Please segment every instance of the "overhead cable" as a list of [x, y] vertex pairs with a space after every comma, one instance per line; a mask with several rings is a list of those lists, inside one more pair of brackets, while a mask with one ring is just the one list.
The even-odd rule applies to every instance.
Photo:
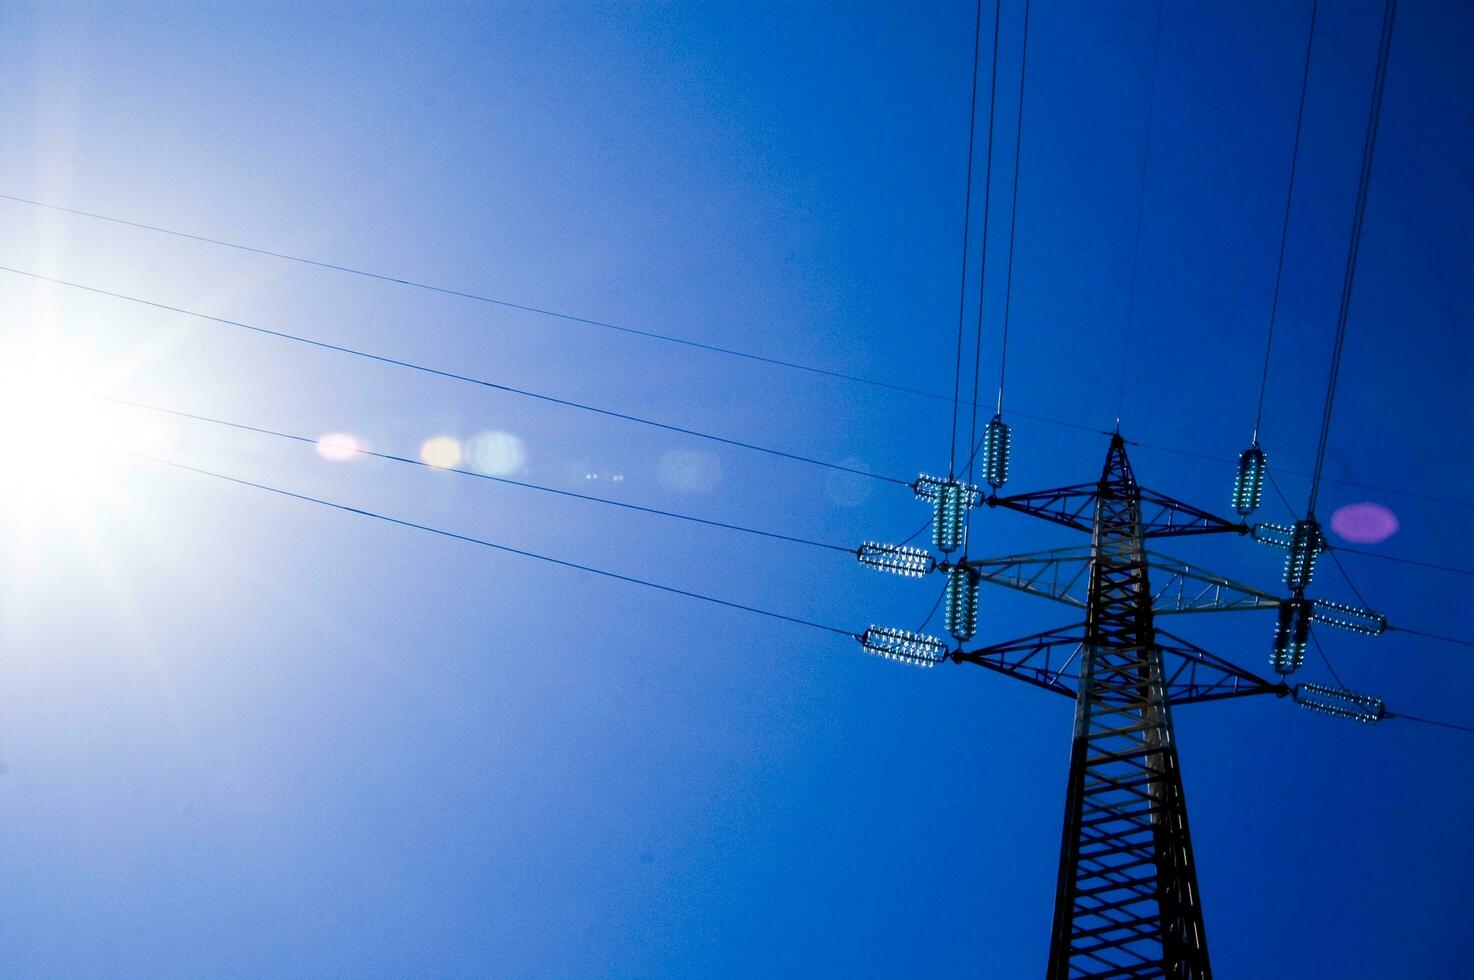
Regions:
[[[497, 483], [679, 520], [830, 550], [853, 556], [854, 548], [831, 544], [795, 536], [597, 496], [452, 466], [433, 465], [422, 460], [364, 448], [352, 450], [358, 455], [447, 472]], [[114, 404], [309, 445], [317, 445], [318, 439], [272, 429], [114, 397], [102, 397], [103, 401]]]
[[607, 417], [640, 424], [688, 436], [900, 485], [907, 485], [906, 481], [857, 468], [730, 438], [574, 401], [530, 390], [457, 373], [345, 346], [196, 311], [37, 273], [0, 265], [1, 271], [113, 298], [205, 321], [410, 370]]
[[1339, 309], [1329, 377], [1307, 512], [1314, 513], [1326, 451], [1350, 308], [1384, 92], [1397, 0], [1386, 0], [1371, 105], [1364, 143], [1362, 162]]
[[361, 516], [463, 542], [649, 588], [828, 632], [841, 636], [859, 638], [852, 631], [724, 599], [506, 545], [334, 502], [154, 456], [120, 449], [116, 451], [125, 456], [161, 464], [173, 468], [336, 510]]

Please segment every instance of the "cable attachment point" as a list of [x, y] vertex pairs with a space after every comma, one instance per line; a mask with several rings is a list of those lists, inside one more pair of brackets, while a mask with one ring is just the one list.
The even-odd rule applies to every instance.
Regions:
[[1293, 696], [1296, 703], [1308, 709], [1368, 724], [1374, 724], [1388, 715], [1382, 699], [1340, 688], [1336, 688], [1310, 683], [1302, 683], [1295, 686]]
[[862, 645], [868, 652], [896, 661], [922, 667], [929, 668], [947, 659], [948, 651], [946, 644], [934, 637], [901, 629], [871, 625], [859, 638]]
[[1264, 483], [1267, 470], [1267, 457], [1256, 442], [1241, 454], [1234, 484], [1232, 501], [1235, 511], [1242, 517], [1246, 518], [1259, 508], [1262, 499]]
[[1270, 663], [1274, 670], [1281, 675], [1290, 675], [1302, 666], [1308, 642], [1312, 615], [1312, 601], [1301, 598], [1290, 598], [1280, 603]]
[[984, 497], [978, 486], [951, 479], [942, 479], [923, 474], [911, 485], [917, 498], [932, 503], [934, 507], [934, 517], [932, 525], [932, 543], [944, 552], [950, 552], [960, 546], [966, 523], [967, 511], [982, 504]]
[[857, 561], [867, 567], [902, 576], [919, 578], [935, 570], [937, 566], [935, 558], [922, 548], [866, 541], [856, 551]]

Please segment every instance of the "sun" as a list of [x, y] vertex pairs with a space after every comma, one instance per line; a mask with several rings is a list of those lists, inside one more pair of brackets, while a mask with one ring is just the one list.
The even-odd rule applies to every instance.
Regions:
[[105, 400], [103, 372], [91, 360], [86, 349], [38, 341], [7, 348], [0, 367], [0, 502], [9, 523], [27, 527], [84, 522], [104, 495], [104, 474], [113, 464], [116, 448], [137, 439], [137, 423]]

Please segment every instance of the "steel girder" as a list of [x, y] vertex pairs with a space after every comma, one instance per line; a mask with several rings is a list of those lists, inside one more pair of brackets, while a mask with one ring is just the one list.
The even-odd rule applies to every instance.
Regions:
[[1080, 653], [1076, 713], [1048, 975], [1051, 980], [1078, 977], [1165, 977], [1204, 980], [1211, 977], [1181, 776], [1174, 742], [1162, 649], [1155, 634], [1140, 496], [1120, 436], [1114, 437], [1094, 501], [1093, 536], [1086, 621]]
[[[1003, 507], [1087, 532], [1093, 531], [1093, 516], [1100, 498], [1117, 492], [1114, 486], [1103, 481], [1095, 484], [1083, 484], [1004, 497], [992, 497], [987, 500], [988, 506]], [[1235, 523], [1155, 491], [1137, 487], [1133, 493], [1142, 513], [1141, 536], [1148, 539], [1155, 538], [1222, 533], [1249, 534], [1251, 529], [1244, 523]]]
[[[1251, 610], [1277, 608], [1281, 601], [1274, 595], [1160, 553], [1144, 552], [1146, 568], [1158, 573], [1160, 582], [1151, 595], [1153, 612], [1157, 615]], [[1092, 546], [1050, 550], [996, 558], [971, 559], [966, 564], [977, 571], [981, 582], [999, 585], [1056, 600], [1082, 609], [1088, 607]]]
[[[1059, 628], [953, 655], [955, 661], [978, 665], [1074, 699], [1079, 695], [1086, 639], [1086, 623]], [[1162, 665], [1162, 684], [1167, 702], [1175, 705], [1267, 694], [1284, 695], [1290, 693], [1287, 685], [1260, 677], [1186, 640], [1160, 630], [1155, 632], [1156, 649]], [[1107, 694], [1106, 700], [1120, 700]]]

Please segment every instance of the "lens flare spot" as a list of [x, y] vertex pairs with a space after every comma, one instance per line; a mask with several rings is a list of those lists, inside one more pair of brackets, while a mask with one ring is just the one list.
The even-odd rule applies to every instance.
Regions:
[[525, 446], [520, 438], [504, 431], [489, 431], [478, 434], [467, 442], [466, 455], [471, 465], [476, 471], [489, 476], [510, 476], [521, 470], [526, 460]]
[[352, 459], [368, 448], [365, 441], [354, 435], [340, 432], [323, 435], [317, 440], [316, 450], [321, 457], [329, 461], [340, 462]]
[[1330, 522], [1333, 531], [1343, 539], [1355, 543], [1378, 543], [1386, 540], [1398, 532], [1400, 525], [1396, 515], [1389, 509], [1373, 502], [1362, 502], [1339, 507], [1333, 514]]
[[680, 493], [704, 493], [715, 489], [721, 479], [721, 467], [719, 458], [708, 452], [697, 450], [676, 450], [664, 454], [657, 463], [656, 478], [664, 488]]
[[447, 469], [455, 467], [462, 460], [462, 447], [455, 438], [447, 436], [438, 436], [423, 442], [420, 451], [420, 458], [428, 466]]

